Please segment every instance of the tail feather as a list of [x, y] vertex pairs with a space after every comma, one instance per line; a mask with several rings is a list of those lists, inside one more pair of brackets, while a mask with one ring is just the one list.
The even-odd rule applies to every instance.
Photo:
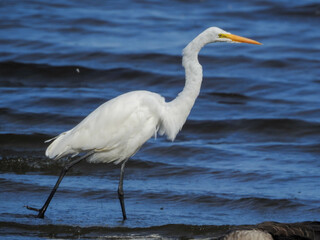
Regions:
[[44, 143], [48, 143], [58, 138], [59, 136], [60, 135], [56, 136], [50, 139], [44, 141]]
[[48, 147], [46, 150], [45, 155], [50, 158], [55, 160], [67, 155], [70, 154], [76, 155], [77, 153], [72, 149], [70, 147], [67, 143], [66, 145], [66, 140], [69, 131], [62, 133], [56, 137], [48, 140], [46, 142], [54, 141], [48, 146]]

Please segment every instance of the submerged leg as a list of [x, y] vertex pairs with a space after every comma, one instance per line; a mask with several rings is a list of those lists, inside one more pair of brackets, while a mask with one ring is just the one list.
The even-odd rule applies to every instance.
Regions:
[[124, 171], [125, 165], [127, 161], [126, 159], [122, 164], [121, 166], [120, 179], [118, 187], [118, 197], [120, 201], [121, 208], [122, 210], [123, 220], [126, 220], [127, 219], [126, 214], [124, 202], [124, 196], [123, 185]]
[[32, 207], [26, 206], [27, 209], [37, 211], [39, 212], [37, 216], [39, 218], [43, 218], [46, 210], [50, 202], [59, 186], [60, 183], [67, 172], [70, 168], [93, 153], [94, 152], [90, 152], [81, 157], [66, 164], [62, 170], [58, 179], [49, 196], [45, 203], [41, 209], [37, 209]]

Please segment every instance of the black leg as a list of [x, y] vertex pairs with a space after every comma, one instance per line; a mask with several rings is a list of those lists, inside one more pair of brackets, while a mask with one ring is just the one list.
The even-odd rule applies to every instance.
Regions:
[[51, 201], [63, 178], [69, 169], [76, 164], [90, 155], [94, 153], [92, 152], [90, 152], [77, 159], [66, 164], [66, 165], [62, 170], [58, 179], [49, 196], [45, 203], [41, 209], [37, 209], [32, 207], [26, 206], [27, 209], [37, 211], [39, 212], [37, 216], [39, 218], [44, 218], [44, 215]]
[[127, 161], [126, 159], [122, 164], [121, 166], [120, 179], [118, 189], [118, 197], [120, 201], [121, 208], [122, 210], [123, 220], [126, 220], [127, 219], [126, 214], [124, 200], [123, 182], [124, 175], [124, 171], [125, 165]]

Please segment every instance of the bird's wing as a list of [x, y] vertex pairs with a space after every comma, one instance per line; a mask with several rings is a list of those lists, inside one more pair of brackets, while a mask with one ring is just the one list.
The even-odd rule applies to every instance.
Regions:
[[129, 144], [134, 152], [137, 150], [132, 148], [140, 148], [142, 144], [154, 134], [157, 128], [159, 117], [155, 105], [159, 104], [159, 95], [143, 91], [136, 91], [130, 93], [124, 94], [103, 104], [86, 117], [85, 119], [72, 129], [59, 135], [51, 144], [47, 149], [46, 155], [51, 158], [59, 158], [70, 154], [75, 155], [83, 151], [89, 151], [104, 152], [111, 151], [115, 149], [121, 149], [120, 146], [125, 146]]

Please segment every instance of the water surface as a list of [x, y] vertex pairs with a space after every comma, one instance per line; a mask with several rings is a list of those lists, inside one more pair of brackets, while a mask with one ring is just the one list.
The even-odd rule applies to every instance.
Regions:
[[[257, 224], [265, 221], [296, 222], [319, 220], [320, 206], [320, 117], [320, 48], [319, 41], [320, 5], [318, 1], [308, 0], [295, 3], [291, 1], [172, 1], [168, 3], [161, 1], [59, 1], [36, 0], [0, 2], [0, 179], [1, 183], [0, 214], [1, 239], [56, 238], [124, 238], [193, 237], [218, 236], [226, 232], [230, 225]], [[252, 38], [264, 44], [260, 46], [240, 44], [217, 44], [205, 47], [199, 58], [204, 70], [204, 78], [201, 93], [185, 125], [173, 143], [163, 138], [151, 139], [127, 164], [124, 185], [128, 220], [123, 224], [117, 193], [119, 166], [83, 163], [75, 167], [66, 175], [43, 220], [34, 218], [34, 214], [22, 206], [27, 205], [41, 207], [55, 182], [64, 163], [50, 160], [44, 156], [45, 140], [71, 128], [102, 103], [125, 92], [143, 89], [160, 93], [169, 101], [182, 90], [184, 82], [184, 73], [181, 63], [181, 50], [197, 35], [209, 26], [217, 26], [235, 34]]]

